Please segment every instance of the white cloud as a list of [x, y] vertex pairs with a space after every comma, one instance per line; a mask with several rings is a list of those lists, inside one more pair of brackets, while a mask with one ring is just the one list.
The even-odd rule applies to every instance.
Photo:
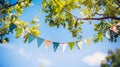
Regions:
[[106, 54], [104, 54], [100, 52], [95, 52], [94, 54], [89, 56], [85, 56], [83, 59], [83, 62], [86, 63], [91, 66], [95, 66], [100, 65], [101, 61], [104, 60], [105, 60]]
[[19, 55], [20, 55], [26, 58], [30, 58], [32, 56], [30, 54], [25, 51], [25, 49], [21, 48], [19, 50]]
[[40, 58], [36, 60], [39, 62], [37, 63], [40, 63], [42, 65], [46, 66], [46, 67], [51, 65], [51, 61], [48, 59], [44, 58]]

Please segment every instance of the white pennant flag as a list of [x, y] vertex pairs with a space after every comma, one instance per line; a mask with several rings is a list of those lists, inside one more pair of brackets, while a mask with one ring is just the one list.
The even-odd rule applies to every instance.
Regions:
[[90, 46], [90, 42], [91, 40], [92, 39], [88, 38], [84, 40], [85, 43], [89, 46]]
[[105, 35], [108, 39], [112, 39], [111, 38], [110, 30], [108, 29], [105, 34]]
[[82, 41], [78, 41], [77, 44], [76, 44], [79, 49], [81, 49], [83, 45], [84, 42]]
[[62, 49], [62, 52], [64, 52], [66, 48], [67, 44], [68, 43], [61, 43], [60, 45]]

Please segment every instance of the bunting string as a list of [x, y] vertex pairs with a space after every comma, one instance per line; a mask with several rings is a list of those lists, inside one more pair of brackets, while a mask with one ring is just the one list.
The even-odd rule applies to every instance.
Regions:
[[61, 42], [56, 42], [45, 39], [38, 37], [35, 36], [31, 34], [29, 34], [28, 41], [28, 43], [31, 43], [36, 37], [37, 39], [37, 43], [39, 48], [40, 46], [44, 41], [45, 45], [45, 48], [48, 49], [48, 48], [52, 43], [53, 47], [55, 53], [57, 49], [59, 46], [60, 46], [62, 50], [63, 53], [68, 45], [71, 51], [73, 51], [75, 46], [76, 45], [78, 49], [81, 49], [84, 43], [85, 43], [89, 46], [90, 46], [91, 40], [93, 38], [88, 38], [84, 40], [77, 41], [73, 42], [68, 42], [64, 43], [66, 42], [62, 43], [64, 42], [59, 43]]
[[[90, 44], [91, 39], [90, 38], [83, 40], [72, 42], [61, 43], [59, 42], [54, 42], [43, 38], [34, 36], [33, 34], [29, 34], [28, 39], [28, 43], [30, 44], [33, 40], [37, 39], [37, 41], [38, 49], [43, 43], [44, 41], [45, 43], [45, 48], [48, 49], [48, 48], [52, 43], [53, 47], [55, 53], [57, 49], [60, 45], [63, 53], [68, 45], [70, 49], [70, 50], [74, 50], [75, 44], [80, 50], [85, 42], [87, 45], [91, 45]], [[8, 33], [14, 30], [17, 26], [13, 23], [11, 23], [9, 28]]]
[[[83, 40], [72, 42], [61, 43], [59, 42], [54, 42], [43, 38], [37, 37], [31, 34], [29, 34], [28, 41], [28, 43], [30, 43], [35, 39], [37, 38], [38, 49], [43, 43], [44, 42], [45, 42], [45, 46], [46, 50], [52, 43], [53, 47], [55, 53], [57, 49], [60, 45], [63, 53], [68, 45], [70, 49], [70, 50], [74, 50], [75, 44], [79, 50], [80, 49], [81, 49], [84, 43], [88, 45], [89, 47], [91, 43], [91, 39], [92, 40], [96, 37], [88, 38]], [[117, 33], [118, 33], [118, 29], [115, 27], [116, 25], [112, 27], [108, 30], [107, 30], [105, 35], [108, 39], [112, 38], [110, 36], [110, 30], [112, 30]], [[11, 23], [10, 26], [10, 27], [8, 31], [9, 32], [13, 31], [17, 26], [15, 24]], [[120, 26], [120, 23], [118, 23], [117, 26]]]

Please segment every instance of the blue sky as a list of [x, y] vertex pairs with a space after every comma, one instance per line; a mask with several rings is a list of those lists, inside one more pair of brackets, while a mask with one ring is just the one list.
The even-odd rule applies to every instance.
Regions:
[[[104, 40], [102, 43], [96, 43], [98, 44], [91, 43], [91, 46], [89, 47], [84, 43], [82, 48], [80, 51], [76, 46], [74, 50], [75, 51], [71, 51], [67, 45], [67, 47], [64, 53], [62, 53], [62, 51], [60, 47], [59, 46], [56, 52], [53, 51], [53, 46], [51, 45], [46, 51], [44, 43], [40, 46], [40, 48], [37, 47], [37, 40], [34, 40], [32, 43], [28, 44], [23, 43], [23, 38], [15, 39], [14, 33], [9, 35], [10, 39], [10, 42], [7, 44], [0, 44], [0, 67], [38, 67], [41, 65], [43, 65], [43, 67], [100, 67], [100, 63], [101, 59], [104, 59], [109, 49], [111, 49], [115, 50], [115, 49], [120, 47], [119, 42], [120, 42], [120, 38], [119, 38], [117, 43], [110, 43], [105, 37]], [[38, 15], [38, 14], [41, 9], [41, 1], [37, 0], [34, 0], [33, 3], [34, 5], [30, 7], [25, 9], [22, 16], [19, 18], [28, 22], [36, 15], [39, 17], [40, 21], [39, 20], [40, 26], [40, 28], [39, 28], [41, 32], [40, 37], [53, 41], [62, 42], [76, 41], [78, 39], [72, 37], [71, 33], [66, 29], [65, 29], [62, 27], [61, 26], [58, 30], [56, 27], [49, 27], [47, 23], [44, 23], [45, 15], [44, 13], [40, 15]], [[82, 28], [83, 28], [83, 32], [82, 34], [84, 39], [91, 37], [92, 37], [95, 32], [93, 30], [93, 25], [89, 25], [86, 23], [85, 23]], [[73, 14], [78, 15], [79, 12], [77, 10], [72, 12]], [[99, 21], [95, 21], [93, 22], [97, 22]]]

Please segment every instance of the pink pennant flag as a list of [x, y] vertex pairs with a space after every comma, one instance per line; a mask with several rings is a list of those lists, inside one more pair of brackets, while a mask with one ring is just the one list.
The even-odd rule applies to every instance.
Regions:
[[116, 33], [120, 32], [119, 31], [117, 28], [117, 26], [120, 26], [120, 22], [110, 28], [110, 30], [111, 30]]
[[46, 49], [50, 46], [51, 42], [50, 40], [45, 40], [45, 43]]
[[120, 22], [116, 24], [116, 25], [120, 26]]
[[116, 25], [113, 26], [109, 29], [116, 33], [118, 33], [119, 30], [118, 30]]

